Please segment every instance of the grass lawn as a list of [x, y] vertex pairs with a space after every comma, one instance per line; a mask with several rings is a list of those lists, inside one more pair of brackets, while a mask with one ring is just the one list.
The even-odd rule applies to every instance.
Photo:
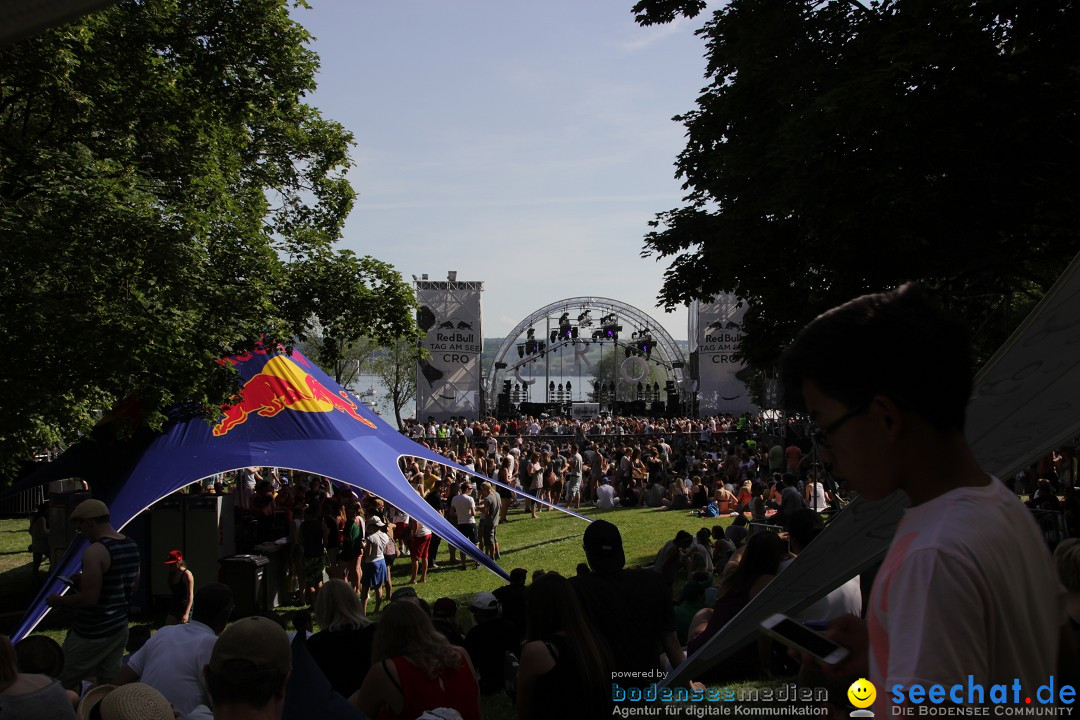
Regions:
[[[567, 576], [575, 575], [577, 564], [586, 561], [581, 539], [587, 522], [557, 511], [543, 512], [534, 520], [523, 507], [510, 509], [507, 522], [498, 528], [502, 557], [498, 562], [506, 571], [522, 566], [531, 573], [536, 570], [555, 571]], [[592, 508], [583, 508], [580, 513], [592, 518], [601, 517], [619, 526], [622, 533], [628, 566], [650, 564], [659, 548], [679, 530], [694, 531], [717, 523], [719, 519], [692, 517], [688, 511], [662, 511], [651, 509], [616, 510], [601, 513]], [[28, 519], [0, 519], [0, 622], [5, 633], [12, 633], [33, 598], [29, 544]], [[472, 624], [466, 605], [476, 593], [492, 590], [504, 584], [502, 579], [483, 569], [473, 569], [471, 560], [466, 570], [450, 569], [446, 543], [441, 543], [438, 561], [445, 569], [429, 572], [427, 582], [415, 586], [419, 595], [430, 603], [443, 596], [454, 598], [460, 606], [459, 619], [465, 630]], [[514, 718], [513, 707], [505, 695], [482, 698], [484, 717], [493, 720]], [[67, 627], [52, 613], [38, 630], [62, 642]], [[411, 574], [407, 558], [395, 562], [392, 574], [395, 587], [404, 585]], [[155, 617], [133, 617], [133, 624], [154, 624]], [[299, 607], [279, 607], [277, 612], [287, 618]], [[728, 526], [732, 520], [725, 518], [718, 523]]]

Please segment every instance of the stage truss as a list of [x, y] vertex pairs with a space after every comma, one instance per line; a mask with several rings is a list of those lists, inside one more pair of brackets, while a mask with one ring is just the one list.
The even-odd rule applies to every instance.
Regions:
[[[611, 343], [620, 348], [634, 347], [635, 339], [630, 336], [645, 329], [655, 343], [648, 361], [664, 367], [670, 374], [680, 395], [685, 395], [689, 388], [685, 357], [675, 341], [654, 318], [634, 306], [609, 298], [588, 296], [568, 298], [551, 303], [533, 312], [512, 329], [500, 345], [487, 371], [484, 396], [489, 405], [489, 413], [498, 394], [500, 379], [512, 379], [517, 369], [538, 361], [536, 353], [520, 359], [516, 352], [516, 345], [526, 342], [526, 333], [531, 328], [536, 328], [536, 340], [544, 342], [547, 353], [582, 344]], [[605, 317], [615, 318], [615, 324], [624, 327], [616, 339], [593, 339], [592, 333], [602, 328], [601, 320]], [[550, 342], [550, 331], [560, 329], [558, 318], [568, 314], [570, 326], [578, 328], [577, 338], [561, 336], [554, 343]], [[589, 319], [582, 323], [578, 318], [587, 313]]]

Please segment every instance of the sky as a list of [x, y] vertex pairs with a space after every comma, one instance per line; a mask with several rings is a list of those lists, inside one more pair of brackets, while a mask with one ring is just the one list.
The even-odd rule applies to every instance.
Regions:
[[621, 300], [649, 314], [676, 339], [687, 338], [687, 310], [665, 313], [656, 304], [667, 262], [639, 257], [654, 214], [680, 206], [684, 194], [673, 163], [685, 144], [684, 127], [671, 118], [692, 109], [704, 84], [704, 42], [694, 34], [704, 17], [646, 29], [634, 23], [631, 0], [550, 0], [543, 2], [488, 0], [311, 0], [311, 8], [293, 14], [316, 38], [312, 46], [322, 59], [317, 90], [307, 101], [356, 135], [350, 180], [359, 195], [339, 246], [392, 263], [406, 279], [426, 273], [435, 281], [456, 269], [458, 280], [483, 280], [483, 336], [500, 337], [542, 306], [570, 297], [597, 296]]

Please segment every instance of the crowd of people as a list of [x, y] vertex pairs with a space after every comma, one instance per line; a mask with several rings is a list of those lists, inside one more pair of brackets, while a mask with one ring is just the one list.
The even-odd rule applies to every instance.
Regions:
[[[230, 588], [210, 583], [184, 601], [194, 584], [179, 553], [168, 555], [175, 598], [166, 624], [124, 662], [130, 597], [138, 580], [138, 547], [109, 524], [108, 509], [98, 500], [83, 501], [70, 516], [90, 542], [73, 592], [48, 597], [49, 605], [77, 611], [65, 644], [42, 652], [39, 636], [0, 645], [0, 711], [58, 708], [47, 717], [151, 718], [312, 717], [416, 718], [442, 708], [465, 720], [479, 719], [481, 695], [509, 692], [519, 718], [610, 716], [613, 681], [630, 688], [654, 683], [715, 637], [816, 539], [850, 490], [871, 501], [902, 489], [912, 502], [871, 587], [855, 577], [798, 613], [796, 618], [826, 632], [850, 654], [835, 667], [794, 655], [768, 639], [753, 640], [694, 679], [714, 683], [809, 672], [829, 683], [866, 677], [880, 689], [874, 711], [890, 715], [885, 688], [920, 683], [1012, 683], [1032, 690], [1052, 676], [1076, 683], [1080, 557], [1075, 541], [1060, 542], [1052, 562], [1045, 537], [1012, 491], [980, 470], [963, 438], [964, 409], [971, 390], [970, 359], [961, 329], [916, 287], [849, 302], [810, 324], [785, 356], [785, 375], [801, 385], [814, 431], [745, 416], [692, 419], [603, 418], [590, 420], [538, 419], [414, 424], [406, 432], [447, 457], [447, 464], [403, 459], [401, 470], [415, 491], [493, 559], [501, 556], [497, 530], [512, 505], [528, 504], [511, 519], [526, 523], [552, 506], [640, 507], [682, 512], [688, 525], [660, 547], [648, 567], [628, 567], [618, 524], [594, 519], [583, 534], [584, 560], [573, 577], [515, 569], [508, 584], [471, 597], [467, 631], [454, 598], [425, 603], [414, 587], [439, 567], [439, 535], [377, 497], [335, 487], [325, 479], [252, 468], [239, 472], [232, 487], [217, 477], [207, 490], [232, 493], [258, 529], [284, 516], [300, 602], [314, 607], [317, 633], [305, 613], [296, 613], [294, 641], [273, 618], [251, 617], [226, 625], [233, 606]], [[1060, 451], [1008, 480], [1014, 491], [1027, 490], [1034, 510], [1059, 512], [1075, 490], [1075, 461]], [[938, 348], [938, 374], [932, 381], [911, 369], [915, 335]], [[412, 562], [410, 582], [394, 589], [387, 567], [406, 553]], [[445, 567], [469, 567], [467, 556], [451, 544]], [[821, 465], [828, 465], [840, 485], [827, 484]], [[816, 453], [799, 441], [812, 436]], [[479, 482], [459, 464], [489, 479]]]

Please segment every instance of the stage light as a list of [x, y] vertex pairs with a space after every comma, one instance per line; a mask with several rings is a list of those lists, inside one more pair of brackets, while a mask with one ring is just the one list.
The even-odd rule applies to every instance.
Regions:
[[551, 343], [553, 343], [557, 342], [558, 338], [558, 331], [554, 330], [552, 330], [549, 337]]
[[579, 330], [577, 326], [573, 326], [575, 327], [572, 327], [570, 332], [573, 339], [577, 339], [579, 335]]
[[527, 339], [529, 340], [533, 340], [535, 336], [535, 329], [530, 327], [527, 331]]
[[519, 358], [523, 358], [525, 355], [525, 345], [523, 344], [518, 344], [517, 347], [517, 351]]

